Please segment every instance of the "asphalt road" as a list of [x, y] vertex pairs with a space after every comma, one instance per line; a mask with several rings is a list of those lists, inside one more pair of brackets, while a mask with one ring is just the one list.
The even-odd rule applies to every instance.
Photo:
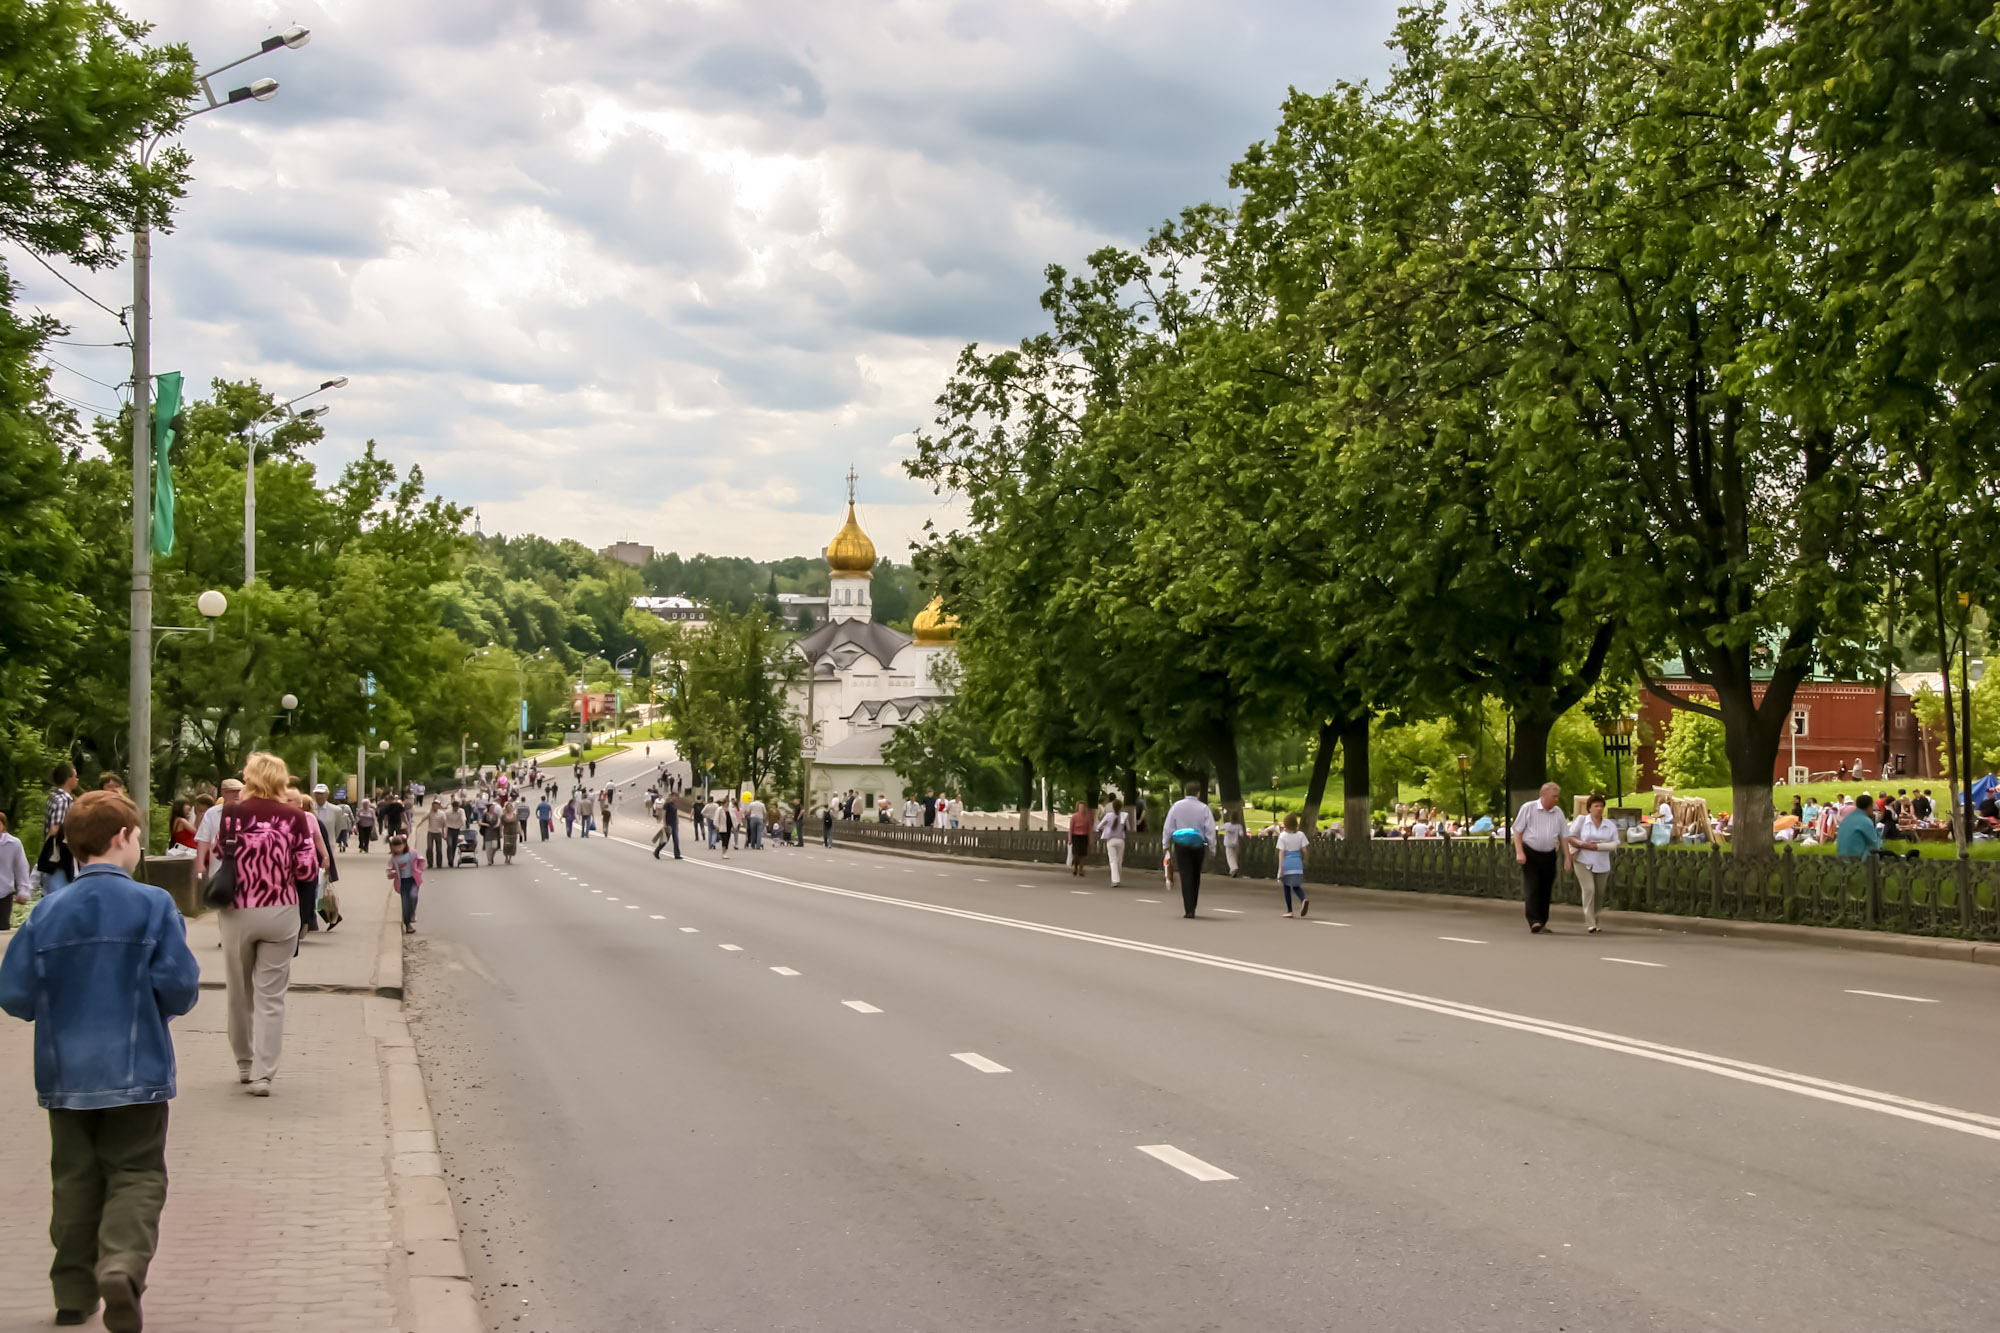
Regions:
[[427, 882], [409, 976], [422, 1058], [481, 1296], [494, 1330], [1173, 1330], [1986, 1329], [1999, 1328], [2000, 969], [1654, 932], [1530, 937], [1514, 917], [1356, 895], [1318, 898], [1309, 921], [1282, 919], [1274, 885], [1218, 884], [1188, 922], [1155, 877], [1135, 874], [1124, 887], [1003, 863], [961, 865], [815, 847], [654, 862], [642, 817], [625, 816], [606, 839], [530, 842], [516, 866], [434, 873]]

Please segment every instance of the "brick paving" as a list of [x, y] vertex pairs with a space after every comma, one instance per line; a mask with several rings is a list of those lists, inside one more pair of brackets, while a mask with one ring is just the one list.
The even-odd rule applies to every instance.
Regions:
[[[397, 1004], [362, 995], [294, 992], [288, 998], [285, 1046], [272, 1097], [260, 1100], [242, 1093], [227, 1042], [223, 991], [205, 988], [193, 1012], [174, 1023], [180, 1093], [172, 1104], [168, 1150], [169, 1193], [145, 1304], [148, 1333], [395, 1333], [410, 1327], [406, 1260], [391, 1210], [392, 1143], [379, 1041]], [[50, 1327], [47, 1120], [34, 1098], [30, 1025], [0, 1018], [0, 1200], [0, 1333]], [[309, 938], [293, 980], [361, 986], [371, 984], [386, 897], [357, 893], [338, 932]], [[206, 918], [190, 922], [190, 939], [207, 977], [221, 978], [214, 925]]]

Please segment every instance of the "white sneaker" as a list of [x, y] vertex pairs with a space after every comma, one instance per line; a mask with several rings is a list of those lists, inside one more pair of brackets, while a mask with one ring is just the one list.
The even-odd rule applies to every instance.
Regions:
[[250, 1095], [258, 1097], [267, 1097], [271, 1095], [271, 1082], [268, 1078], [255, 1080], [249, 1082], [246, 1090]]

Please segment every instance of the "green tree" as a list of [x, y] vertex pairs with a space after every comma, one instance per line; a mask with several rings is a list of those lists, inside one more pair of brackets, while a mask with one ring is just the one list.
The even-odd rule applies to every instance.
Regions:
[[675, 640], [661, 675], [665, 690], [665, 704], [681, 754], [699, 776], [710, 775], [721, 785], [747, 784], [766, 797], [788, 794], [797, 784], [801, 748], [798, 724], [790, 709], [789, 694], [802, 663], [759, 610], [737, 615], [723, 613], [698, 626], [672, 626]]
[[1657, 762], [1662, 782], [1677, 789], [1707, 788], [1724, 785], [1731, 779], [1724, 727], [1720, 720], [1705, 713], [1681, 712], [1674, 715], [1659, 746]]

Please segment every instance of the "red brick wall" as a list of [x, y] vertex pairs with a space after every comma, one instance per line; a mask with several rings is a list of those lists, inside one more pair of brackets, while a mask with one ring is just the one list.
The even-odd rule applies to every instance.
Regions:
[[[1882, 723], [1882, 693], [1880, 684], [1809, 682], [1798, 687], [1792, 709], [1807, 713], [1807, 732], [1796, 739], [1796, 762], [1816, 773], [1837, 773], [1843, 761], [1852, 767], [1858, 758], [1870, 777], [1875, 778]], [[1941, 746], [1920, 727], [1912, 711], [1909, 695], [1891, 694], [1890, 758], [1898, 773], [1913, 777], [1937, 777], [1941, 772]], [[1674, 709], [1648, 692], [1641, 695], [1641, 735], [1655, 742], [1663, 736]], [[1648, 790], [1658, 781], [1653, 742], [1637, 746], [1638, 790]], [[1772, 777], [1774, 782], [1783, 782], [1794, 760], [1791, 736], [1782, 736]], [[1714, 697], [1710, 688], [1691, 681], [1667, 681], [1664, 688], [1682, 697]]]

